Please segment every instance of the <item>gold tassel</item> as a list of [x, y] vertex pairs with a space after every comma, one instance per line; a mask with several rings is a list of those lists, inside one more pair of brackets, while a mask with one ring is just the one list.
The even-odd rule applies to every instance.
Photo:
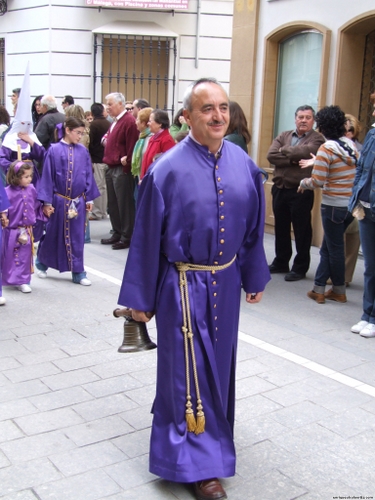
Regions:
[[205, 430], [205, 417], [201, 403], [201, 400], [198, 400], [197, 413], [197, 419], [195, 431], [194, 431], [196, 435], [197, 435], [204, 432]]
[[188, 432], [195, 432], [197, 424], [195, 418], [194, 413], [192, 409], [191, 396], [187, 396], [186, 410], [185, 415], [186, 415], [187, 429]]

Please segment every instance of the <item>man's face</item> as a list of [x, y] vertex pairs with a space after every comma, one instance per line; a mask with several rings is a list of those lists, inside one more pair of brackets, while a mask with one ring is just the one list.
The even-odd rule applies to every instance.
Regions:
[[18, 94], [14, 93], [12, 93], [11, 100], [11, 101], [13, 105], [17, 104], [18, 100], [18, 96], [19, 98]]
[[40, 111], [43, 115], [44, 114], [46, 113], [48, 109], [46, 105], [42, 104], [40, 104]]
[[303, 111], [298, 111], [298, 112], [295, 118], [296, 130], [298, 134], [298, 135], [302, 135], [312, 130], [315, 121], [313, 116], [313, 112], [310, 110], [305, 110]]
[[70, 104], [65, 101], [63, 101], [62, 104], [62, 108], [65, 110], [69, 105]]
[[194, 138], [203, 145], [207, 146], [212, 153], [216, 153], [220, 147], [221, 143], [229, 124], [229, 105], [228, 98], [224, 90], [219, 85], [212, 83], [206, 82], [196, 86], [193, 90], [191, 104], [191, 110], [184, 110], [184, 116], [188, 124], [191, 128]]
[[118, 116], [120, 113], [124, 111], [124, 106], [121, 102], [115, 101], [111, 96], [107, 101], [107, 111], [110, 116], [114, 118]]
[[136, 118], [137, 118], [139, 110], [139, 108], [137, 106], [138, 101], [136, 100], [134, 100], [133, 105], [132, 113], [135, 119]]

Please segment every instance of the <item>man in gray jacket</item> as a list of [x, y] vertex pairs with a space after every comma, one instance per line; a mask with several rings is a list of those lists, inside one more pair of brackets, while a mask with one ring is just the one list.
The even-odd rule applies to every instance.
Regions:
[[49, 148], [50, 144], [56, 142], [54, 133], [56, 125], [65, 121], [65, 114], [58, 112], [57, 107], [56, 99], [51, 95], [46, 95], [42, 97], [40, 103], [41, 107], [40, 108], [43, 114], [42, 118], [40, 119], [36, 128], [35, 132], [42, 145], [47, 149]]
[[[272, 203], [275, 221], [275, 258], [269, 267], [270, 273], [285, 273], [285, 281], [296, 281], [304, 278], [309, 268], [310, 262], [310, 251], [312, 236], [311, 213], [314, 200], [314, 192], [306, 190], [302, 193], [296, 193], [302, 179], [311, 175], [312, 166], [302, 170], [298, 163], [302, 159], [310, 159], [312, 154], [316, 154], [320, 146], [325, 140], [321, 134], [313, 130], [315, 118], [315, 110], [310, 106], [304, 105], [297, 108], [295, 115], [296, 129], [283, 132], [275, 138], [268, 152], [267, 159], [275, 167], [273, 180], [272, 195]], [[293, 228], [296, 248], [296, 255], [290, 271], [289, 262], [292, 256], [291, 224]]]

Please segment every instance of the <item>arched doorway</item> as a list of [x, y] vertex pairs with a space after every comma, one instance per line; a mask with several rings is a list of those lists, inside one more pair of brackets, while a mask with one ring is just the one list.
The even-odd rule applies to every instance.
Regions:
[[363, 129], [359, 140], [363, 140], [373, 121], [372, 116], [373, 108], [369, 101], [369, 95], [375, 91], [375, 11], [371, 11], [363, 15], [356, 17], [341, 28], [338, 34], [338, 49], [336, 79], [334, 86], [334, 103], [339, 105], [345, 112], [350, 113], [357, 117], [361, 122]]

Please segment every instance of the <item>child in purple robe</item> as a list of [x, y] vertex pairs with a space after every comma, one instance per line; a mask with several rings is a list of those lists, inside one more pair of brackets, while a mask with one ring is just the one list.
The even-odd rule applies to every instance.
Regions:
[[42, 210], [42, 205], [37, 199], [35, 187], [31, 184], [33, 175], [33, 163], [25, 161], [15, 161], [9, 167], [6, 178], [8, 185], [5, 189], [10, 205], [8, 209], [8, 213], [9, 225], [3, 229], [3, 235], [4, 238], [2, 252], [2, 279], [3, 285], [12, 285], [17, 287], [17, 289], [24, 293], [30, 293], [32, 290], [30, 286], [31, 276], [33, 272], [33, 254], [34, 250], [33, 241], [33, 231], [32, 227], [35, 223], [37, 219], [41, 220], [45, 220]]
[[9, 206], [9, 202], [1, 178], [0, 181], [0, 306], [6, 304], [6, 299], [2, 295], [2, 275], [1, 270], [2, 254], [1, 250], [2, 246], [2, 237], [3, 229], [7, 226], [9, 222], [7, 216], [7, 210]]
[[36, 264], [39, 278], [47, 278], [47, 268], [51, 267], [62, 272], [71, 271], [73, 282], [86, 286], [91, 285], [91, 281], [87, 278], [83, 261], [86, 212], [91, 211], [93, 204], [92, 200], [100, 195], [94, 179], [90, 156], [87, 149], [79, 142], [85, 131], [85, 123], [80, 119], [73, 117], [67, 117], [63, 127], [63, 137], [60, 142], [51, 145], [45, 157], [42, 176], [38, 189], [38, 199], [44, 202], [43, 212], [50, 218], [46, 226], [46, 232], [41, 239], [38, 249]]

